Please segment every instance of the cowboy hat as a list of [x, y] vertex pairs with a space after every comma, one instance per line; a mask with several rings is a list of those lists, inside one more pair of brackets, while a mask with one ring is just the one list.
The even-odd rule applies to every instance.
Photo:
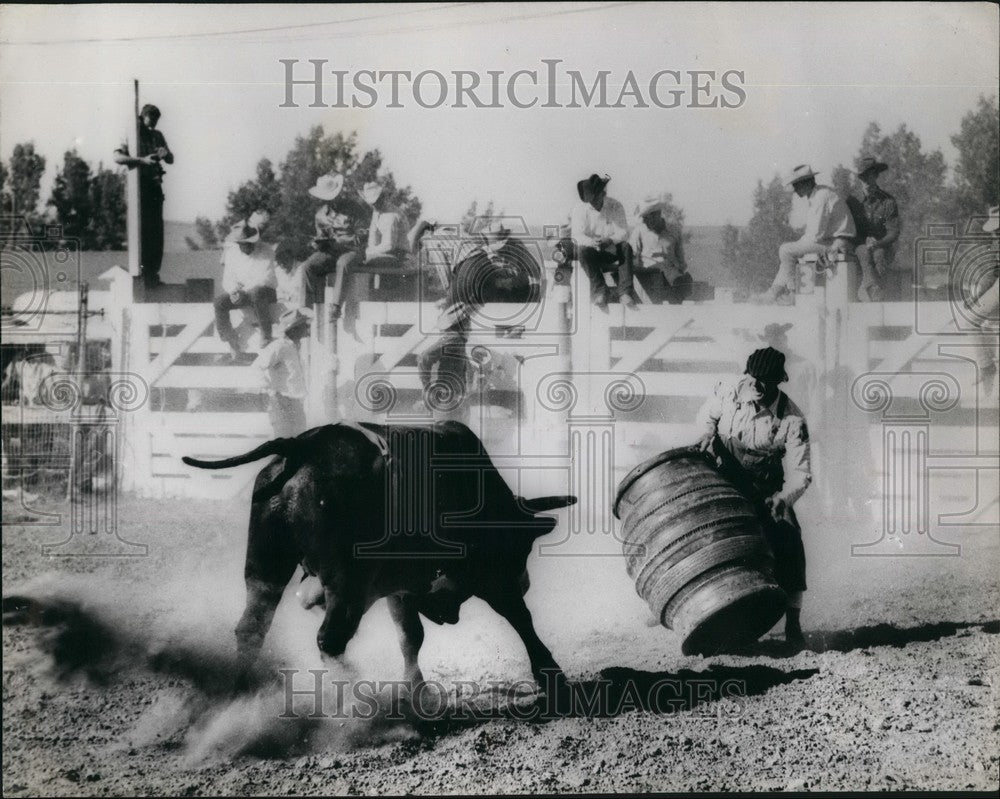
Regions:
[[332, 200], [339, 195], [343, 188], [344, 180], [343, 175], [335, 173], [320, 176], [316, 181], [316, 185], [308, 190], [309, 194], [319, 199], [327, 201]]
[[763, 332], [758, 335], [759, 340], [766, 342], [772, 342], [778, 339], [786, 339], [788, 330], [793, 327], [793, 323], [786, 323], [782, 324], [776, 323], [769, 323], [764, 328]]
[[484, 226], [480, 232], [485, 238], [493, 240], [504, 239], [509, 238], [511, 234], [511, 230], [505, 226], [501, 220], [493, 220]]
[[870, 156], [866, 156], [860, 159], [858, 168], [855, 173], [859, 177], [869, 172], [874, 170], [877, 174], [890, 168], [888, 164], [879, 161], [875, 158]]
[[255, 243], [259, 241], [260, 237], [260, 233], [259, 228], [250, 225], [249, 222], [245, 222], [242, 227], [237, 229], [237, 234], [235, 240], [238, 243]]
[[989, 209], [989, 219], [983, 224], [983, 232], [992, 232], [997, 231], [1000, 226], [1000, 206], [994, 206]]
[[251, 213], [246, 222], [251, 227], [256, 228], [260, 228], [267, 224], [270, 218], [270, 214], [266, 210], [258, 209]]
[[748, 358], [745, 373], [765, 383], [770, 382], [780, 382], [787, 381], [788, 377], [785, 368], [785, 355], [778, 350], [770, 347], [755, 350]]
[[610, 176], [606, 175], [602, 178], [596, 174], [591, 174], [589, 178], [577, 182], [578, 195], [581, 201], [586, 201], [586, 196], [585, 192], [589, 190], [591, 194], [597, 193], [605, 187], [610, 180]]
[[638, 205], [636, 209], [636, 216], [641, 217], [656, 211], [663, 212], [665, 205], [661, 197], [655, 195], [650, 195], [643, 199]]
[[811, 166], [807, 164], [801, 164], [794, 167], [794, 168], [785, 182], [785, 185], [793, 185], [800, 181], [815, 177], [819, 173], [812, 170]]
[[376, 181], [369, 181], [364, 184], [360, 193], [365, 202], [369, 205], [374, 205], [385, 189], [381, 184]]
[[283, 312], [279, 318], [278, 324], [283, 333], [296, 330], [302, 327], [308, 327], [314, 317], [314, 313], [312, 309], [306, 308], [292, 308]]

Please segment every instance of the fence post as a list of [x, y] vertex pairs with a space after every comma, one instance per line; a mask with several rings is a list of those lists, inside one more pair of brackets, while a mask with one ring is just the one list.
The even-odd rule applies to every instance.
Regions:
[[326, 286], [324, 292], [324, 302], [322, 315], [323, 337], [320, 357], [322, 364], [322, 393], [325, 422], [330, 423], [339, 418], [337, 388], [338, 372], [338, 350], [337, 346], [338, 328], [338, 321], [331, 318], [331, 313], [334, 306], [333, 299], [333, 287]]

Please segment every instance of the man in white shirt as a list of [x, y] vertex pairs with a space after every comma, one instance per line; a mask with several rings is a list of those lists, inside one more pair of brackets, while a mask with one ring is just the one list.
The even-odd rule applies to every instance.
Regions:
[[275, 438], [295, 437], [306, 430], [306, 420], [304, 410], [304, 399], [306, 395], [305, 375], [295, 341], [308, 333], [311, 317], [308, 309], [292, 309], [284, 313], [279, 322], [282, 329], [282, 335], [262, 349], [253, 365], [262, 372], [268, 399], [268, 411]]
[[730, 475], [758, 508], [765, 537], [774, 555], [776, 581], [788, 596], [785, 635], [788, 644], [801, 646], [804, 642], [800, 621], [803, 594], [806, 589], [805, 556], [800, 527], [792, 507], [812, 482], [808, 430], [803, 413], [777, 386], [787, 380], [784, 354], [768, 346], [755, 351], [749, 356], [744, 374], [734, 381], [720, 383], [698, 413], [697, 425], [702, 434], [699, 444], [703, 450], [710, 450], [730, 465]]
[[228, 344], [235, 354], [239, 353], [240, 345], [233, 329], [230, 317], [230, 311], [251, 306], [255, 311], [262, 335], [262, 346], [272, 341], [270, 307], [276, 300], [274, 251], [272, 246], [260, 241], [260, 229], [252, 227], [247, 221], [231, 241], [225, 243], [222, 256], [223, 272], [223, 292], [214, 302], [216, 327], [219, 337]]
[[607, 195], [606, 186], [610, 179], [593, 174], [588, 178], [577, 183], [580, 201], [571, 212], [571, 232], [576, 256], [586, 272], [590, 281], [592, 302], [603, 310], [607, 310], [608, 296], [603, 273], [617, 268], [618, 274], [617, 292], [620, 302], [631, 308], [636, 306], [632, 276], [633, 256], [625, 210], [621, 203]]
[[678, 304], [690, 295], [692, 279], [688, 271], [684, 253], [682, 235], [680, 228], [672, 228], [663, 216], [665, 204], [662, 198], [650, 195], [635, 209], [640, 221], [633, 229], [630, 238], [635, 268], [659, 270], [667, 283], [666, 299], [673, 304]]
[[809, 254], [834, 255], [838, 252], [851, 252], [856, 234], [856, 227], [847, 203], [830, 187], [817, 184], [815, 178], [818, 173], [814, 172], [809, 165], [802, 164], [795, 167], [786, 184], [791, 186], [796, 195], [808, 200], [808, 208], [805, 231], [799, 240], [782, 244], [779, 248], [779, 269], [769, 290], [755, 298], [758, 302], [785, 304], [793, 304], [796, 290], [796, 268], [799, 258]]
[[374, 180], [364, 184], [361, 193], [363, 199], [372, 209], [372, 215], [369, 227], [367, 246], [365, 250], [365, 265], [388, 269], [402, 269], [409, 248], [405, 221], [398, 210], [390, 205], [383, 186]]

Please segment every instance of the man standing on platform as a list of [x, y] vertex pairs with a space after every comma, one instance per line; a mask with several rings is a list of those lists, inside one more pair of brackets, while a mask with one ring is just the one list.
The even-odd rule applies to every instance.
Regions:
[[162, 183], [164, 171], [162, 164], [173, 164], [174, 158], [162, 133], [156, 129], [161, 112], [155, 105], [147, 104], [142, 109], [140, 114], [138, 156], [130, 156], [127, 143], [123, 143], [114, 153], [114, 161], [131, 169], [139, 168], [140, 233], [142, 277], [146, 288], [151, 289], [163, 284], [159, 277], [162, 262], [164, 241], [163, 207], [164, 199]]
[[801, 532], [793, 507], [812, 481], [807, 424], [802, 412], [777, 386], [788, 379], [784, 369], [785, 356], [779, 350], [769, 347], [755, 351], [749, 356], [744, 374], [734, 381], [723, 381], [698, 412], [697, 425], [703, 433], [698, 445], [723, 460], [723, 467], [758, 509], [765, 537], [774, 555], [776, 580], [788, 597], [785, 632], [786, 642], [799, 648], [805, 643], [800, 621], [803, 594], [806, 589], [805, 556]]

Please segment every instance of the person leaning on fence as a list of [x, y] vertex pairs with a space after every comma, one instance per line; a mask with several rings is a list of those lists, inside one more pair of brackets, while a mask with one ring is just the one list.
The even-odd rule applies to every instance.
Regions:
[[216, 329], [221, 340], [228, 344], [234, 355], [239, 353], [241, 348], [230, 318], [230, 312], [235, 309], [250, 307], [254, 309], [261, 332], [261, 346], [265, 346], [272, 341], [271, 305], [276, 301], [274, 251], [272, 246], [260, 240], [260, 229], [250, 225], [248, 219], [231, 240], [225, 243], [222, 256], [224, 293], [218, 296], [214, 302]]
[[464, 250], [461, 259], [454, 268], [445, 298], [437, 303], [442, 312], [436, 323], [438, 334], [418, 357], [419, 376], [424, 390], [424, 405], [434, 407], [437, 396], [453, 397], [465, 394], [469, 363], [466, 355], [466, 347], [471, 327], [471, 314], [485, 303], [492, 301], [528, 301], [531, 296], [531, 282], [526, 270], [527, 260], [533, 260], [523, 244], [511, 238], [511, 231], [500, 222], [494, 222], [481, 232], [479, 243]]
[[588, 178], [577, 182], [577, 188], [580, 201], [571, 211], [571, 233], [576, 257], [589, 277], [592, 302], [603, 310], [607, 310], [608, 294], [603, 272], [616, 270], [618, 276], [616, 291], [620, 302], [631, 308], [636, 306], [636, 297], [633, 288], [633, 252], [628, 240], [629, 228], [624, 208], [619, 201], [607, 195], [606, 187], [611, 178], [593, 174]]
[[262, 371], [268, 399], [268, 412], [274, 436], [280, 438], [294, 437], [305, 431], [307, 425], [304, 410], [306, 391], [304, 371], [296, 343], [302, 337], [308, 335], [312, 312], [307, 309], [296, 308], [284, 312], [279, 321], [281, 335], [262, 349], [254, 362], [254, 367]]
[[809, 165], [802, 164], [795, 167], [786, 182], [799, 197], [807, 199], [808, 207], [805, 230], [801, 238], [796, 241], [783, 243], [779, 248], [779, 267], [771, 286], [767, 291], [754, 297], [755, 302], [793, 305], [796, 291], [798, 258], [811, 254], [832, 258], [839, 252], [850, 252], [856, 233], [854, 221], [846, 202], [830, 187], [816, 183], [815, 177], [818, 173], [813, 171]]
[[894, 247], [901, 230], [898, 208], [895, 199], [878, 185], [877, 178], [889, 166], [871, 157], [863, 157], [856, 173], [863, 186], [863, 200], [859, 201], [853, 197], [846, 198], [856, 226], [856, 234], [854, 250], [861, 269], [861, 279], [858, 291], [858, 300], [864, 302], [881, 302], [888, 295], [888, 299], [903, 299], [897, 286], [891, 285], [898, 273], [892, 271]]
[[666, 281], [668, 303], [677, 304], [690, 296], [692, 279], [685, 259], [681, 231], [670, 227], [662, 214], [666, 206], [661, 197], [650, 196], [642, 201], [635, 211], [640, 222], [634, 226], [630, 237], [635, 269], [650, 269], [660, 271]]
[[812, 481], [807, 424], [803, 413], [777, 386], [788, 379], [784, 366], [785, 356], [779, 351], [768, 346], [749, 355], [744, 375], [735, 380], [721, 382], [697, 414], [697, 424], [702, 433], [699, 446], [719, 457], [727, 471], [756, 506], [763, 523], [764, 535], [774, 555], [776, 580], [788, 597], [785, 632], [786, 642], [798, 647], [804, 643], [800, 620], [803, 593], [806, 589], [805, 556], [800, 527], [792, 507]]
[[161, 186], [165, 172], [161, 164], [174, 164], [174, 157], [162, 133], [156, 128], [162, 112], [156, 106], [149, 104], [142, 107], [138, 129], [138, 156], [130, 156], [127, 141], [114, 151], [114, 161], [131, 169], [139, 168], [141, 264], [143, 281], [147, 288], [154, 288], [162, 283], [159, 278], [164, 248], [164, 229], [163, 214], [164, 194]]
[[322, 202], [314, 217], [315, 233], [313, 240], [314, 251], [303, 264], [306, 293], [306, 306], [312, 308], [315, 304], [324, 302], [325, 287], [329, 284], [333, 288], [330, 315], [332, 320], [340, 317], [343, 305], [348, 305], [348, 311], [345, 315], [345, 326], [353, 331], [356, 301], [370, 282], [369, 274], [351, 275], [351, 271], [363, 263], [364, 255], [358, 244], [356, 221], [358, 209], [343, 196], [344, 177], [339, 174], [322, 175], [308, 193]]

